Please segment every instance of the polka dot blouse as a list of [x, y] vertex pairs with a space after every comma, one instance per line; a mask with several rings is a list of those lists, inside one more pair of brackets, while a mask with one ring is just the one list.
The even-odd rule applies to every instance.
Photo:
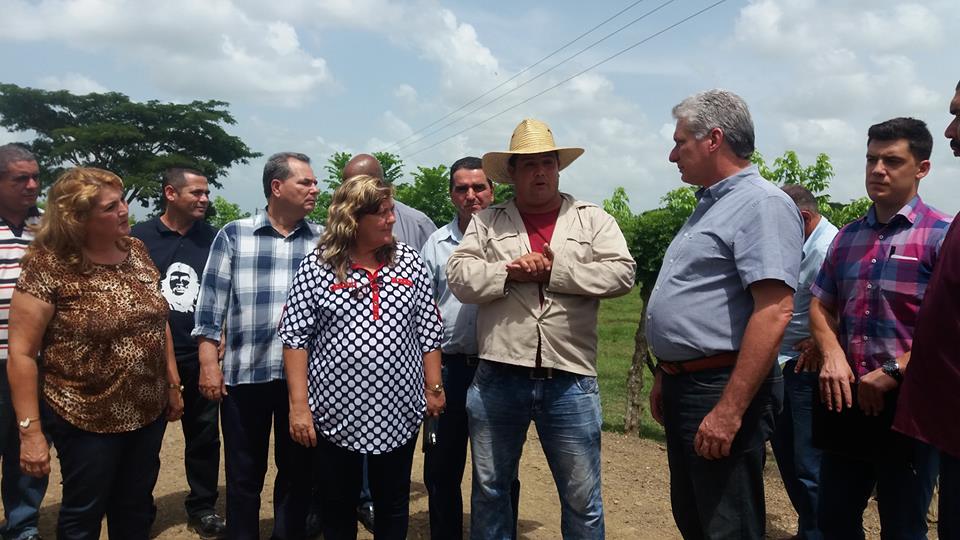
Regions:
[[333, 444], [361, 453], [380, 454], [394, 450], [416, 435], [425, 412], [423, 354], [441, 348], [442, 325], [422, 260], [416, 250], [398, 242], [394, 266], [384, 266], [372, 272], [359, 267], [352, 268], [343, 282], [339, 282], [332, 266], [320, 260], [317, 249], [305, 257], [294, 278], [279, 326], [279, 335], [285, 347], [308, 350], [308, 401], [318, 433]]

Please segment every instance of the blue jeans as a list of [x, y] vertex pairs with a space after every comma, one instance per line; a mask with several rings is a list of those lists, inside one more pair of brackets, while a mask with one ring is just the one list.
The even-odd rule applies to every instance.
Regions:
[[939, 476], [940, 488], [938, 515], [938, 535], [941, 540], [955, 540], [960, 539], [960, 459], [945, 452], [940, 452], [940, 472]]
[[473, 485], [471, 503], [471, 539], [507, 540], [512, 537], [514, 528], [511, 492], [530, 421], [535, 423], [544, 453], [556, 484], [561, 504], [561, 531], [564, 538], [601, 539], [605, 534], [601, 487], [601, 414], [597, 378], [555, 371], [552, 379], [532, 380], [518, 368], [494, 362], [480, 361], [467, 396], [466, 406], [469, 422], [473, 467]]
[[49, 430], [56, 446], [63, 482], [63, 494], [58, 520], [56, 538], [63, 540], [99, 539], [102, 519], [106, 514], [109, 537], [136, 540], [147, 540], [155, 515], [152, 494], [160, 469], [160, 452], [166, 421], [162, 416], [149, 424], [130, 432], [102, 434], [86, 431], [76, 427], [55, 413], [50, 412]]
[[770, 440], [785, 489], [798, 516], [798, 537], [805, 540], [818, 540], [822, 538], [817, 523], [817, 514], [820, 465], [823, 453], [812, 445], [812, 411], [818, 383], [818, 374], [814, 372], [795, 373], [796, 360], [792, 360], [783, 365], [784, 399], [783, 409], [777, 420], [775, 430]]
[[876, 487], [882, 539], [923, 540], [927, 538], [926, 518], [937, 473], [938, 454], [930, 445], [910, 439], [908, 446], [911, 455], [893, 457], [878, 462], [857, 459], [829, 451], [824, 452], [821, 468], [821, 484], [818, 513], [820, 527], [825, 539], [848, 540], [865, 539], [862, 516], [871, 495]]
[[21, 473], [19, 461], [20, 454], [19, 433], [16, 423], [15, 413], [10, 398], [10, 393], [5, 364], [0, 364], [0, 454], [2, 461], [2, 479], [0, 489], [6, 523], [0, 530], [0, 536], [6, 539], [16, 540], [38, 534], [38, 512], [47, 488], [48, 476], [36, 478]]
[[[476, 365], [467, 365], [467, 355], [443, 353], [442, 376], [446, 400], [445, 412], [438, 418], [437, 445], [426, 450], [424, 457], [424, 483], [429, 495], [430, 536], [432, 540], [463, 539], [463, 511], [461, 485], [465, 465], [468, 440], [468, 419], [466, 409], [467, 392], [473, 381]], [[511, 487], [514, 532], [516, 527], [520, 486], [519, 479], [515, 479]]]
[[662, 397], [669, 469], [672, 511], [679, 531], [686, 540], [713, 539], [762, 539], [765, 533], [765, 512], [763, 470], [766, 441], [773, 430], [775, 418], [780, 411], [782, 400], [782, 380], [776, 365], [767, 380], [762, 384], [742, 417], [741, 426], [734, 439], [728, 457], [715, 460], [704, 459], [694, 452], [694, 438], [702, 421], [717, 403], [730, 377], [733, 368], [712, 369], [688, 374], [662, 376]]

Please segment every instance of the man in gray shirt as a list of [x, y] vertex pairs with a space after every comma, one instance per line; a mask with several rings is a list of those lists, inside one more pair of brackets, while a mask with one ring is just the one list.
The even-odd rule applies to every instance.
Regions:
[[660, 362], [650, 396], [652, 416], [665, 426], [671, 481], [671, 502], [675, 520], [684, 538], [764, 538], [765, 520], [762, 470], [765, 445], [782, 402], [782, 380], [774, 357], [792, 312], [792, 298], [797, 286], [803, 239], [802, 220], [794, 202], [779, 189], [762, 178], [748, 160], [754, 149], [754, 128], [747, 106], [739, 96], [728, 91], [710, 90], [687, 98], [672, 110], [677, 121], [670, 161], [677, 164], [683, 181], [700, 187], [696, 209], [669, 246], [647, 308], [646, 336]]

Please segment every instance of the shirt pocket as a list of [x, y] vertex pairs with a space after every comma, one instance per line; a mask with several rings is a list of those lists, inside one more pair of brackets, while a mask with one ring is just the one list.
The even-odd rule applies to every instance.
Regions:
[[712, 234], [701, 232], [695, 232], [685, 239], [677, 256], [681, 259], [682, 271], [678, 276], [682, 279], [695, 280], [718, 275], [727, 271], [726, 267], [732, 260], [732, 255], [727, 253], [729, 251], [720, 238]]
[[563, 256], [566, 260], [573, 261], [580, 263], [589, 263], [594, 261], [594, 252], [592, 246], [592, 238], [587, 235], [585, 230], [576, 230], [567, 235], [563, 248]]
[[917, 258], [888, 257], [883, 266], [880, 279], [878, 284], [882, 294], [896, 314], [904, 308], [914, 311], [918, 309], [927, 283], [930, 276], [930, 270]]
[[521, 237], [519, 233], [515, 231], [508, 231], [498, 232], [491, 231], [485, 243], [484, 248], [486, 260], [498, 262], [503, 261], [512, 261], [520, 257], [525, 251]]

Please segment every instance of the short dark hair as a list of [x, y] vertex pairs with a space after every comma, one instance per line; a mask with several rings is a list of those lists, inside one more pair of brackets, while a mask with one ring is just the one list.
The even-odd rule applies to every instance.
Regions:
[[309, 164], [311, 159], [304, 154], [292, 152], [280, 152], [274, 154], [269, 157], [264, 167], [263, 176], [263, 186], [265, 198], [269, 199], [271, 192], [271, 185], [273, 178], [285, 180], [291, 176], [292, 172], [287, 161], [294, 159]]
[[21, 143], [11, 143], [0, 146], [0, 173], [5, 173], [11, 163], [22, 161], [37, 161], [34, 155], [27, 146]]
[[[454, 176], [456, 172], [462, 169], [467, 170], [482, 170], [482, 161], [479, 157], [469, 156], [457, 160], [452, 165], [450, 169], [449, 180], [449, 189], [453, 191], [454, 183]], [[493, 189], [493, 182], [489, 177], [485, 177], [490, 188]]]
[[932, 154], [933, 140], [932, 135], [924, 122], [917, 119], [905, 117], [898, 117], [871, 126], [868, 131], [868, 145], [873, 141], [894, 141], [903, 139], [908, 142], [910, 152], [918, 162], [928, 160]]
[[187, 167], [172, 167], [164, 170], [161, 187], [161, 190], [169, 185], [179, 191], [186, 183], [186, 174], [190, 174], [199, 176], [206, 177], [204, 173], [196, 169]]
[[782, 189], [794, 202], [800, 210], [804, 210], [818, 214], [819, 213], [817, 200], [807, 188], [799, 184], [789, 184], [782, 187]]

